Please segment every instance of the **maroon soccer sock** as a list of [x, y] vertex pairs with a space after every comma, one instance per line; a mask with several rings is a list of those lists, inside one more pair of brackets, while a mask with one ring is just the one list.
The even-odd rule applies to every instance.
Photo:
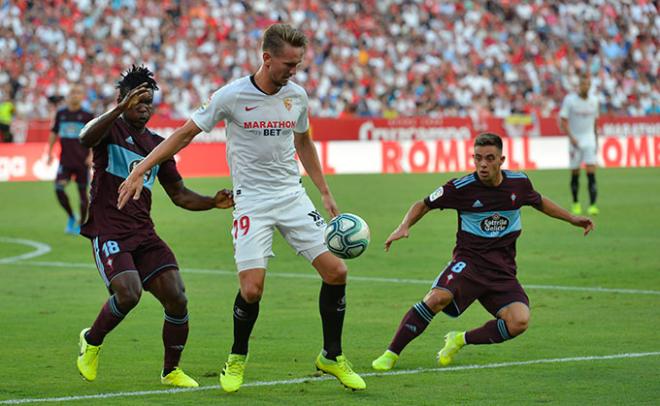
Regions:
[[435, 315], [429, 307], [423, 302], [419, 302], [410, 309], [403, 318], [388, 348], [391, 351], [397, 354], [400, 354], [407, 344], [423, 333], [423, 332], [432, 320]]
[[503, 319], [496, 319], [489, 321], [482, 326], [473, 330], [466, 332], [465, 338], [466, 344], [473, 344], [477, 345], [482, 344], [487, 344], [500, 343], [506, 340], [513, 338], [510, 334]]
[[175, 316], [165, 313], [162, 333], [162, 337], [164, 346], [164, 357], [163, 376], [168, 374], [178, 366], [180, 359], [186, 343], [189, 331], [188, 315], [187, 313], [183, 316]]
[[342, 345], [341, 341], [346, 304], [345, 295], [346, 285], [331, 285], [324, 282], [323, 281], [319, 296], [319, 308], [322, 322], [323, 338], [323, 354], [327, 359], [336, 360], [337, 356], [342, 354]]
[[116, 327], [124, 318], [126, 313], [119, 310], [114, 294], [104, 305], [89, 331], [86, 333], [86, 341], [90, 344], [96, 346], [101, 345], [106, 335]]
[[69, 218], [70, 218], [74, 217], [70, 204], [68, 197], [64, 190], [58, 186], [57, 188], [56, 186], [56, 195], [59, 202], [62, 207], [66, 212]]

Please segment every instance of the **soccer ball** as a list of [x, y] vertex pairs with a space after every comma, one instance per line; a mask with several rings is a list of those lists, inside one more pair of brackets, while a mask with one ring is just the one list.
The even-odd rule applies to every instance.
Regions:
[[345, 213], [337, 216], [329, 222], [325, 231], [325, 241], [329, 251], [340, 258], [347, 259], [355, 258], [361, 255], [366, 249], [370, 241], [370, 231], [366, 222], [356, 214]]

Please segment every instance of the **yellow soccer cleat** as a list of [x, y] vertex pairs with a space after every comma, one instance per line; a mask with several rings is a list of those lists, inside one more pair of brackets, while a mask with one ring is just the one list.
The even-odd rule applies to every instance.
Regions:
[[161, 376], [161, 383], [171, 386], [186, 388], [192, 388], [200, 386], [196, 381], [187, 375], [178, 367], [177, 367], [165, 376]]
[[83, 379], [90, 382], [96, 379], [98, 367], [98, 358], [102, 345], [96, 346], [86, 343], [85, 335], [91, 328], [86, 328], [81, 331], [79, 341], [79, 355], [76, 362], [78, 370]]
[[599, 214], [600, 212], [600, 211], [596, 205], [590, 205], [587, 210], [588, 215], [595, 216]]
[[247, 359], [247, 355], [234, 354], [230, 354], [220, 375], [220, 382], [221, 386], [225, 392], [234, 392], [238, 391], [244, 380], [244, 373]]
[[327, 359], [320, 353], [315, 362], [315, 365], [318, 370], [334, 376], [347, 388], [354, 390], [362, 390], [366, 389], [366, 384], [362, 378], [358, 374], [353, 371], [349, 362], [344, 355], [337, 356], [337, 360], [335, 361]]
[[383, 354], [372, 362], [372, 369], [379, 371], [388, 371], [392, 369], [395, 365], [399, 357], [397, 354], [387, 349]]
[[575, 202], [577, 203], [573, 203], [571, 207], [571, 213], [575, 215], [580, 215], [582, 212], [582, 208], [579, 202]]
[[443, 348], [438, 352], [437, 357], [438, 363], [442, 366], [448, 365], [452, 362], [453, 356], [457, 354], [460, 349], [465, 345], [465, 332], [452, 331], [446, 334], [445, 339], [445, 344]]

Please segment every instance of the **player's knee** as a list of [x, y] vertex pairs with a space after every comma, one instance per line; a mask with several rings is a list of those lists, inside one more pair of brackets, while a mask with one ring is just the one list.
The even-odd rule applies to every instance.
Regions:
[[128, 287], [116, 291], [115, 294], [118, 307], [122, 310], [126, 312], [134, 308], [138, 304], [142, 294], [142, 290], [138, 288]]
[[505, 322], [510, 335], [514, 337], [519, 335], [523, 333], [527, 330], [529, 323], [529, 316], [520, 316], [522, 317], [517, 317]]
[[345, 284], [347, 279], [348, 268], [343, 261], [337, 261], [330, 269], [325, 275], [323, 279], [327, 284], [336, 285]]
[[183, 291], [181, 291], [168, 300], [165, 306], [166, 311], [171, 314], [185, 314], [187, 311], [187, 304], [188, 302], [187, 297]]
[[452, 294], [444, 290], [437, 289], [433, 289], [425, 296], [424, 301], [429, 308], [436, 314], [443, 310], [451, 302], [452, 298]]
[[246, 302], [251, 304], [260, 301], [263, 293], [263, 285], [259, 284], [252, 284], [248, 286], [241, 286], [241, 295]]

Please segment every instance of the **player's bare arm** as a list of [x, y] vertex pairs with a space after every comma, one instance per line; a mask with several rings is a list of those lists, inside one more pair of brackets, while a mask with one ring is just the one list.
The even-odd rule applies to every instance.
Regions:
[[568, 119], [564, 118], [560, 118], [560, 124], [562, 131], [564, 131], [568, 136], [569, 140], [572, 145], [577, 147], [578, 145], [577, 139], [573, 136], [570, 130], [568, 123]]
[[296, 151], [304, 168], [321, 194], [322, 200], [326, 210], [333, 218], [341, 213], [340, 212], [324, 177], [316, 148], [309, 135], [309, 131], [302, 133], [294, 133], [294, 142]]
[[224, 209], [232, 207], [234, 203], [231, 190], [223, 189], [217, 192], [214, 197], [201, 195], [185, 187], [183, 180], [173, 183], [163, 184], [163, 187], [173, 203], [182, 208], [193, 211], [198, 211], [209, 210], [215, 208]]
[[57, 138], [57, 134], [56, 133], [51, 131], [49, 136], [48, 145], [47, 161], [47, 165], [49, 165], [52, 163], [53, 155], [53, 148]]
[[147, 155], [147, 157], [134, 167], [129, 176], [120, 184], [117, 206], [120, 210], [124, 207], [131, 197], [135, 200], [139, 199], [143, 186], [143, 177], [145, 173], [156, 165], [172, 157], [179, 151], [189, 144], [195, 136], [202, 131], [192, 120], [188, 120], [183, 126], [174, 131], [172, 135], [162, 142]]
[[128, 92], [125, 98], [113, 108], [100, 116], [88, 122], [81, 131], [79, 136], [81, 144], [87, 148], [91, 148], [95, 146], [107, 135], [109, 130], [114, 122], [122, 113], [131, 108], [143, 100], [151, 97], [151, 89], [147, 87], [146, 82]]
[[536, 209], [551, 217], [563, 220], [577, 227], [583, 228], [585, 236], [594, 229], [595, 225], [591, 219], [587, 217], [573, 215], [546, 197], [543, 197], [541, 206]]
[[387, 239], [384, 247], [386, 252], [388, 252], [393, 241], [403, 238], [408, 238], [409, 234], [409, 229], [431, 210], [423, 201], [417, 201], [409, 209], [401, 223], [390, 235]]

